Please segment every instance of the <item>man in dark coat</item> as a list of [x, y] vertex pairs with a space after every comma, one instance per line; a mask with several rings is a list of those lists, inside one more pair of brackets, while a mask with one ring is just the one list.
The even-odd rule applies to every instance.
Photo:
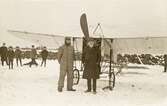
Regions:
[[88, 89], [84, 92], [91, 92], [91, 80], [93, 80], [93, 93], [96, 93], [96, 80], [99, 79], [100, 71], [99, 66], [101, 55], [100, 51], [99, 53], [99, 47], [98, 49], [95, 45], [95, 41], [92, 39], [90, 39], [87, 44], [88, 45], [85, 51], [83, 60], [84, 64], [84, 68], [83, 77], [85, 79], [87, 79], [87, 85]]
[[5, 43], [2, 44], [4, 45], [0, 48], [1, 54], [1, 58], [2, 66], [4, 66], [4, 63], [5, 61], [8, 66], [7, 56], [7, 53], [8, 51]]
[[41, 52], [41, 56], [42, 58], [41, 67], [43, 64], [44, 63], [45, 68], [46, 66], [46, 62], [48, 54], [47, 48], [45, 46]]
[[13, 69], [13, 62], [15, 54], [12, 46], [10, 46], [7, 54], [8, 59], [9, 63], [9, 69]]
[[18, 62], [20, 62], [20, 66], [22, 66], [22, 52], [19, 47], [20, 46], [17, 46], [15, 52], [16, 62], [18, 67]]
[[36, 59], [37, 55], [37, 53], [36, 49], [34, 45], [32, 45], [30, 56], [31, 56], [31, 60], [32, 60], [30, 64], [30, 68], [33, 64], [37, 66], [38, 64], [35, 59]]
[[167, 54], [165, 54], [164, 57], [164, 72], [167, 72]]
[[73, 69], [74, 53], [74, 49], [72, 45], [71, 47], [71, 39], [68, 37], [66, 37], [65, 40], [65, 44], [60, 47], [58, 53], [58, 61], [60, 65], [60, 72], [58, 84], [58, 91], [61, 92], [62, 92], [63, 86], [64, 88], [64, 82], [66, 74], [67, 76], [67, 91], [75, 91], [77, 90], [73, 89]]
[[36, 59], [37, 55], [37, 53], [36, 49], [34, 45], [33, 44], [30, 52], [31, 61], [27, 63], [23, 64], [25, 65], [29, 65], [31, 67], [34, 63], [34, 65], [38, 66], [38, 64], [35, 59]]

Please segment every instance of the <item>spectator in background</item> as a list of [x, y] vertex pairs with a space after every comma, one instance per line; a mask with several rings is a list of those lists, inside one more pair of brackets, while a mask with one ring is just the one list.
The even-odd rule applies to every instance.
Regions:
[[9, 63], [9, 69], [13, 69], [13, 62], [15, 54], [12, 46], [10, 46], [7, 54], [8, 59]]
[[17, 66], [18, 66], [19, 63], [17, 62], [20, 62], [20, 66], [22, 66], [22, 52], [19, 47], [20, 46], [16, 46], [15, 54]]
[[48, 54], [47, 48], [45, 46], [41, 52], [41, 56], [42, 58], [41, 67], [44, 63], [45, 68], [46, 66], [46, 62]]
[[7, 54], [8, 50], [6, 46], [6, 43], [3, 43], [3, 45], [0, 49], [1, 53], [1, 58], [2, 66], [4, 66], [4, 63], [5, 61], [8, 66]]
[[36, 59], [37, 55], [37, 53], [36, 49], [34, 45], [32, 45], [30, 56], [31, 57], [30, 68], [33, 64], [37, 66], [38, 64], [35, 59]]
[[37, 56], [37, 52], [35, 46], [33, 44], [30, 52], [31, 61], [28, 63], [23, 64], [25, 65], [29, 65], [31, 67], [33, 64], [37, 66], [38, 64], [35, 60]]
[[164, 72], [167, 72], [167, 54], [165, 54], [164, 57]]

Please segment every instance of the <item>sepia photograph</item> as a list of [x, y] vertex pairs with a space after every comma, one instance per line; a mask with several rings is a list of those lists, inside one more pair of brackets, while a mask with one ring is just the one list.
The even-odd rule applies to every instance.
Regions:
[[0, 0], [0, 105], [3, 106], [167, 106], [167, 0]]

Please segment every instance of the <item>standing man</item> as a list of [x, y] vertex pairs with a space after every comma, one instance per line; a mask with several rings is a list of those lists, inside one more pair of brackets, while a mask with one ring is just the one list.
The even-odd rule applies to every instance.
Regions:
[[4, 66], [4, 63], [5, 61], [8, 66], [7, 56], [8, 48], [7, 50], [6, 43], [3, 43], [3, 45], [0, 49], [1, 53], [1, 58], [2, 66]]
[[71, 39], [68, 37], [66, 37], [65, 40], [65, 44], [59, 48], [58, 55], [58, 61], [60, 65], [60, 72], [58, 84], [58, 91], [61, 92], [62, 92], [62, 90], [64, 86], [64, 80], [67, 73], [67, 91], [75, 91], [77, 90], [73, 89], [73, 67], [74, 53], [74, 49], [72, 45], [71, 47]]
[[30, 68], [33, 64], [37, 66], [38, 64], [35, 60], [37, 56], [37, 52], [35, 47], [36, 46], [32, 45], [30, 56], [31, 57]]
[[46, 61], [48, 54], [47, 48], [45, 47], [44, 47], [41, 53], [42, 60], [41, 65], [42, 66], [44, 62], [44, 64], [45, 68], [46, 66]]
[[9, 65], [9, 69], [13, 69], [13, 62], [15, 54], [12, 46], [10, 46], [8, 51], [7, 58], [8, 56]]
[[101, 54], [99, 48], [96, 47], [96, 43], [93, 39], [89, 39], [89, 41], [88, 41], [86, 50], [84, 54], [83, 60], [84, 66], [83, 78], [86, 79], [87, 79], [87, 90], [84, 92], [88, 93], [86, 92], [91, 92], [91, 81], [93, 81], [93, 93], [96, 94], [96, 81], [99, 77], [100, 73], [100, 69], [99, 64], [100, 64]]
[[167, 72], [167, 54], [165, 54], [164, 57], [164, 72]]
[[18, 62], [20, 62], [20, 66], [22, 66], [22, 51], [21, 51], [19, 46], [16, 46], [15, 54], [17, 66], [18, 66]]

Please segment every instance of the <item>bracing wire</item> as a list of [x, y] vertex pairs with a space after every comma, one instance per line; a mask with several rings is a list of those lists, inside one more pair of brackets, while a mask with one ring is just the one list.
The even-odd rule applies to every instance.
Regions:
[[[93, 33], [94, 35], [98, 29], [99, 28], [100, 28], [101, 34], [98, 35], [102, 38], [102, 43], [104, 41], [110, 45], [108, 41], [104, 39], [104, 35], [103, 30], [99, 22], [98, 24], [94, 30]], [[105, 62], [104, 61], [104, 56], [101, 61], [100, 66], [104, 68], [101, 69], [104, 69], [100, 71], [103, 72], [104, 72], [108, 66], [106, 65], [109, 65]], [[102, 46], [102, 48], [103, 48], [103, 47]]]

